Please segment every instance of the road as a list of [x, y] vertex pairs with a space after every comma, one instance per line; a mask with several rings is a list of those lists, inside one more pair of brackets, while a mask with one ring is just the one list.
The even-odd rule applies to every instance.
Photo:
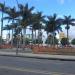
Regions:
[[75, 75], [75, 62], [73, 61], [64, 61], [54, 60], [40, 59], [29, 58], [15, 57], [1, 56], [0, 57], [0, 75]]

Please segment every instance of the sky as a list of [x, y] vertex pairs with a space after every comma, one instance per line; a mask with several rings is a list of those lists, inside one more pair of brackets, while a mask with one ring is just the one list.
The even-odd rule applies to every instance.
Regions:
[[[55, 14], [53, 13], [57, 13], [58, 17], [62, 17], [62, 19], [65, 14], [66, 16], [71, 15], [73, 19], [74, 17], [75, 19], [75, 0], [18, 0], [19, 5], [20, 4], [24, 4], [28, 3], [29, 4], [29, 8], [30, 7], [34, 6], [35, 8], [34, 12], [35, 10], [35, 12], [40, 11], [45, 15], [49, 16], [50, 15]], [[6, 6], [15, 7], [13, 6], [17, 7], [17, 3], [16, 0], [5, 0], [0, 0], [0, 3], [4, 3], [4, 1], [5, 1], [5, 4]], [[71, 38], [74, 38], [75, 37], [74, 33], [75, 33], [74, 29], [75, 31], [75, 27], [71, 27], [69, 33]], [[66, 34], [65, 26], [64, 28], [63, 26], [63, 30], [65, 33]], [[0, 20], [1, 18], [1, 12], [0, 14]], [[5, 25], [7, 22], [4, 22]], [[4, 33], [5, 33], [5, 32], [4, 31]]]

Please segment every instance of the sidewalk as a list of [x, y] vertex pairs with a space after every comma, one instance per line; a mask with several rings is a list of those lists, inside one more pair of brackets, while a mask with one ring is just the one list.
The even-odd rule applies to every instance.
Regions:
[[8, 56], [15, 57], [19, 57], [32, 58], [43, 59], [56, 60], [71, 61], [75, 61], [75, 56], [63, 55], [55, 55], [43, 54], [39, 54], [27, 53], [18, 53], [17, 56], [15, 52], [4, 52], [0, 51], [0, 56]]

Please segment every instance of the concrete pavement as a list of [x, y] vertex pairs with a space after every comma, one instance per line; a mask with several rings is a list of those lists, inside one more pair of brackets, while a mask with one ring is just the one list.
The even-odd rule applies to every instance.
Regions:
[[16, 52], [4, 52], [0, 51], [0, 56], [8, 56], [19, 57], [32, 58], [47, 59], [54, 60], [58, 60], [71, 61], [75, 61], [75, 56], [69, 55], [56, 55], [44, 54], [40, 54], [28, 53], [21, 53], [19, 52], [16, 56]]

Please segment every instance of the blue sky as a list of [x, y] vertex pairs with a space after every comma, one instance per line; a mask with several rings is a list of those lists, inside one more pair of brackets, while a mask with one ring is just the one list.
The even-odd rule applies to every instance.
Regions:
[[[71, 15], [74, 19], [75, 17], [75, 0], [18, 0], [19, 3], [23, 4], [28, 3], [29, 5], [29, 7], [34, 6], [35, 7], [35, 11], [42, 11], [44, 15], [51, 15], [55, 13], [58, 13], [56, 14], [60, 17], [63, 17], [63, 15]], [[2, 3], [5, 1], [5, 5], [8, 6], [12, 7], [16, 6], [17, 8], [16, 0], [1, 0], [0, 1]], [[70, 31], [72, 36], [74, 37], [74, 35], [73, 35], [75, 32], [72, 30], [75, 30], [75, 27], [71, 27]], [[1, 17], [1, 12], [0, 14], [0, 19]], [[6, 22], [5, 21], [5, 23], [6, 23]]]
[[[74, 7], [75, 3], [75, 0], [18, 0], [18, 2], [23, 4], [28, 3], [29, 5], [29, 7], [34, 6], [36, 11], [41, 11], [46, 15], [50, 15], [54, 13], [57, 13], [59, 15], [69, 15], [70, 14], [75, 17], [74, 12], [75, 14], [75, 9], [74, 11], [75, 7], [74, 9], [75, 5]], [[16, 1], [17, 0], [0, 0], [0, 2], [4, 3], [3, 2], [5, 1], [6, 6], [8, 6], [12, 7], [17, 6]]]

